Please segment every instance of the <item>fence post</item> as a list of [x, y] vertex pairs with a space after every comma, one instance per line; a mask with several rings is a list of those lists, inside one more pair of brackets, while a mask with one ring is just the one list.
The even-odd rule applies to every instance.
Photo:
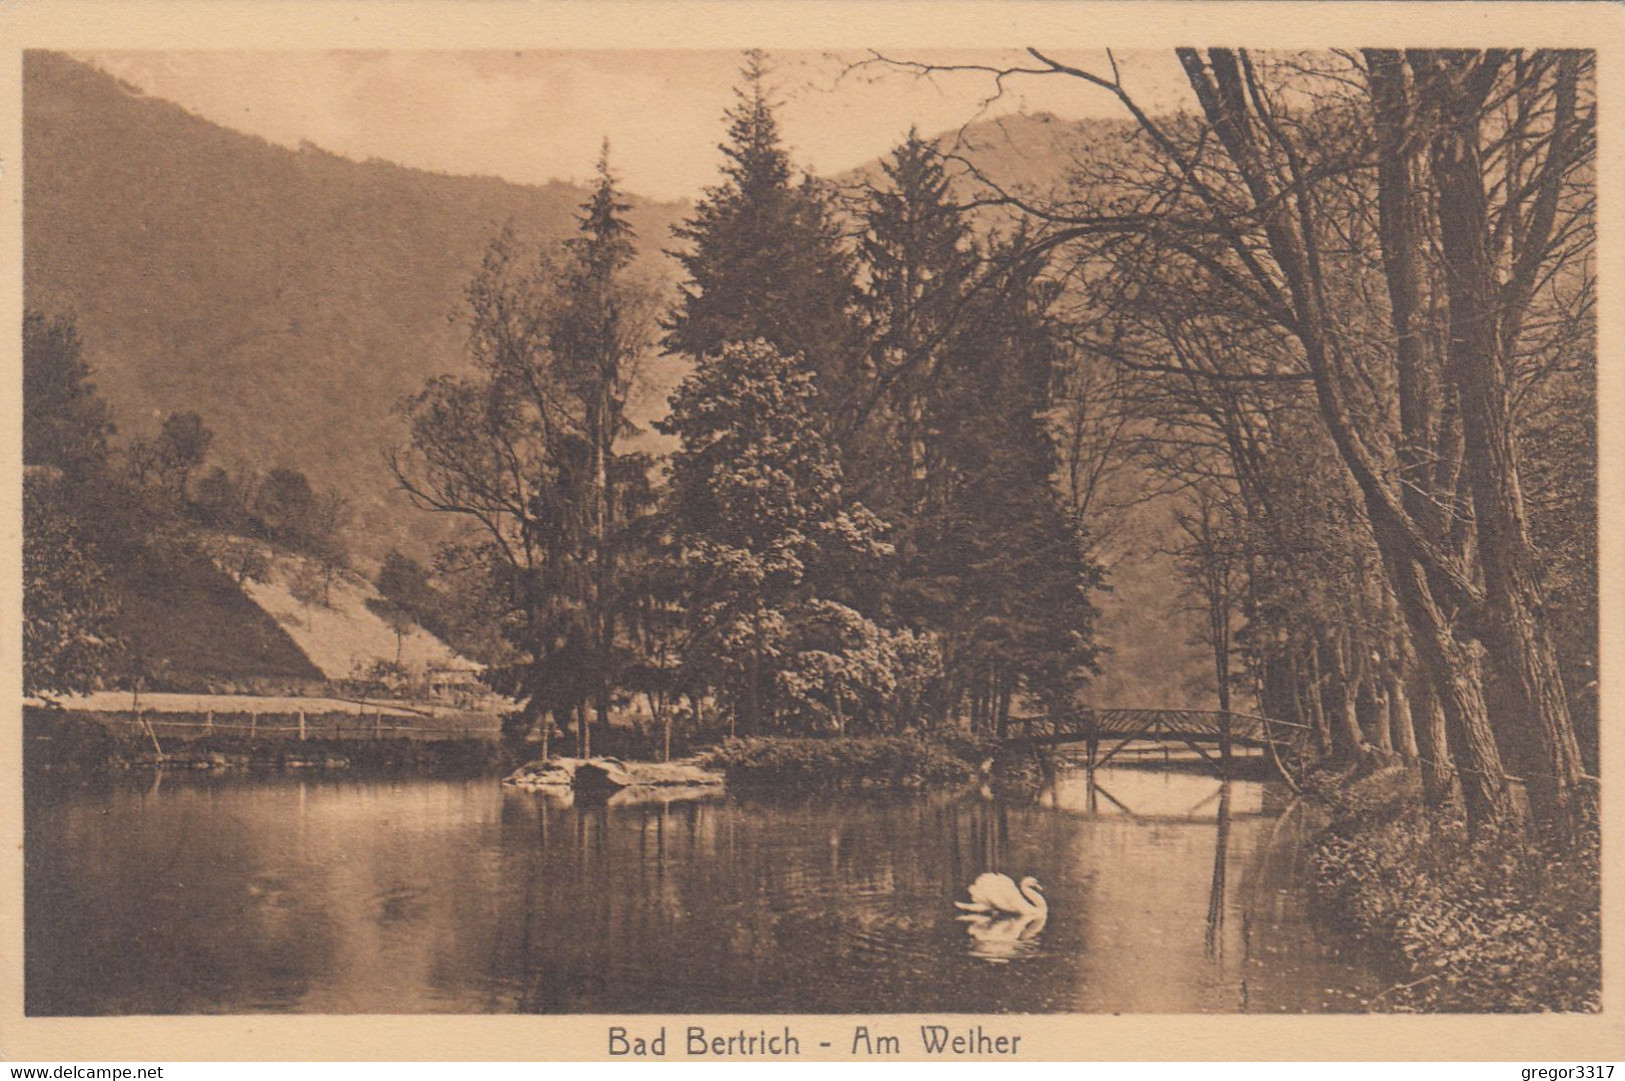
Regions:
[[137, 722], [145, 729], [154, 748], [156, 763], [161, 764], [163, 760], [163, 752], [153, 725], [147, 721], [144, 711], [138, 707], [136, 711]]
[[375, 709], [374, 730], [374, 739], [382, 739], [382, 707], [380, 706]]
[[212, 735], [214, 728], [214, 717], [212, 709], [207, 711], [204, 730], [206, 734]]
[[304, 710], [298, 711], [298, 740], [305, 741], [307, 737], [306, 728], [306, 716]]
[[250, 740], [255, 738], [257, 726], [257, 712], [251, 712], [250, 716], [249, 735]]

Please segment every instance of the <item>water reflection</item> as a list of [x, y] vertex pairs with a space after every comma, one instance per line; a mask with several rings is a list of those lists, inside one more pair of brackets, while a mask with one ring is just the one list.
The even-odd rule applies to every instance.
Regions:
[[[1064, 773], [1036, 803], [954, 796], [752, 800], [704, 789], [688, 798], [577, 803], [563, 795], [503, 791], [493, 782], [166, 779], [104, 790], [27, 793], [27, 1009], [34, 1014], [247, 1012], [955, 1012], [1327, 1010], [1356, 1006], [1370, 979], [1313, 935], [1297, 888], [1303, 819], [1267, 812], [1261, 784], [1114, 768], [1088, 776]], [[986, 871], [1038, 876], [1048, 888], [1049, 919], [958, 919], [964, 884]]]
[[1228, 839], [1230, 816], [1231, 783], [1227, 780], [1222, 782], [1217, 796], [1218, 804], [1215, 846], [1204, 947], [1206, 955], [1210, 960], [1222, 960], [1224, 948], [1223, 932], [1226, 908], [1225, 885], [1226, 869], [1228, 865]]
[[966, 914], [956, 918], [964, 923], [970, 939], [969, 955], [993, 963], [1004, 963], [1035, 954], [1038, 948], [1038, 939], [1047, 922], [1047, 913], [1030, 915], [996, 916]]

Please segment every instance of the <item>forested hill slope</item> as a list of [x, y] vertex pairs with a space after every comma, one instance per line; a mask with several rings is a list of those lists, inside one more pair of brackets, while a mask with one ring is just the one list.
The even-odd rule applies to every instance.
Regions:
[[[394, 491], [382, 449], [401, 434], [392, 408], [427, 377], [460, 366], [463, 329], [450, 318], [490, 238], [507, 223], [528, 239], [560, 238], [572, 231], [582, 189], [559, 183], [530, 187], [491, 178], [445, 176], [374, 161], [355, 162], [311, 148], [295, 151], [217, 126], [63, 55], [29, 51], [24, 58], [25, 299], [35, 310], [75, 315], [101, 391], [114, 408], [121, 438], [150, 432], [169, 410], [197, 410], [216, 434], [212, 459], [224, 465], [291, 466], [349, 497], [356, 512], [358, 546], [378, 552], [395, 543], [417, 550], [428, 522]], [[639, 202], [632, 216], [645, 249], [656, 258], [683, 206]], [[658, 374], [641, 419], [664, 409]]]

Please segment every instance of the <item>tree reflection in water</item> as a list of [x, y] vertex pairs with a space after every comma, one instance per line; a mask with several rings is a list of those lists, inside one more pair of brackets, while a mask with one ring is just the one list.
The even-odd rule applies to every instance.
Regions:
[[[1371, 981], [1319, 942], [1303, 915], [1304, 840], [1314, 822], [1269, 804], [1259, 782], [1119, 768], [1063, 775], [1035, 801], [959, 793], [752, 798], [739, 793], [686, 802], [592, 803], [476, 782], [166, 778], [30, 798], [27, 823], [28, 1007], [36, 1014], [291, 1011], [327, 1013], [511, 1012], [846, 1012], [884, 1002], [902, 1012], [1208, 1012], [1348, 1009]], [[954, 902], [977, 875], [988, 870], [1042, 880], [1052, 908], [1047, 920], [958, 921]]]
[[1222, 961], [1224, 952], [1225, 887], [1230, 821], [1231, 784], [1227, 779], [1219, 786], [1215, 852], [1209, 900], [1204, 952], [1209, 959]]

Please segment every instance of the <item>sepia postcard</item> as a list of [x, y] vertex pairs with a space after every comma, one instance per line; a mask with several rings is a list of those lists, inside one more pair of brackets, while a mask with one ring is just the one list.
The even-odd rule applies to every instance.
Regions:
[[0, 294], [12, 391], [4, 417], [7, 715], [0, 1056], [15, 1060], [997, 1061], [1191, 1059], [1496, 1059], [1570, 1067], [1621, 1059], [1618, 825], [1604, 708], [1616, 696], [1620, 369], [1620, 122], [1625, 16], [1603, 3], [1097, 3], [114, 4], [23, 2], [0, 9], [0, 236], [19, 270]]

